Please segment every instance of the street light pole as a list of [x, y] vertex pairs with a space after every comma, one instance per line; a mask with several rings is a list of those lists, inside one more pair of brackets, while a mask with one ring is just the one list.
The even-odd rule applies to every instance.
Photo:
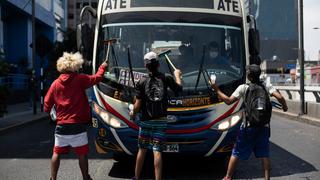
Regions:
[[305, 100], [304, 91], [305, 93], [304, 86], [304, 39], [303, 14], [303, 0], [298, 0], [299, 4], [298, 9], [299, 9], [298, 18], [299, 26], [298, 30], [299, 34], [299, 51], [300, 69], [300, 104], [300, 115], [306, 114], [305, 113]]
[[35, 69], [35, 57], [36, 53], [35, 32], [35, 0], [32, 0], [32, 66], [31, 83], [31, 89], [33, 105], [33, 114], [35, 114], [37, 113], [36, 110], [37, 109], [36, 104], [36, 86]]

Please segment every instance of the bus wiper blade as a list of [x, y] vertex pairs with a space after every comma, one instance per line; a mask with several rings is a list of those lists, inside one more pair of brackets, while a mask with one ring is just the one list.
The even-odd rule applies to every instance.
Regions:
[[199, 69], [199, 73], [198, 74], [196, 83], [195, 87], [195, 91], [196, 91], [200, 80], [200, 76], [202, 71], [204, 62], [205, 50], [205, 46], [203, 46], [203, 50], [202, 59]]
[[131, 59], [130, 52], [130, 48], [129, 47], [127, 48], [128, 52], [128, 61], [130, 73], [132, 82], [134, 87], [135, 87], [134, 77], [132, 67]]
[[[111, 52], [114, 58], [113, 57], [113, 62], [117, 68], [119, 66], [118, 63], [118, 59], [117, 54], [116, 54], [113, 46], [111, 44]], [[115, 74], [116, 74], [118, 78], [120, 74], [120, 73], [119, 69], [116, 68], [115, 70]]]

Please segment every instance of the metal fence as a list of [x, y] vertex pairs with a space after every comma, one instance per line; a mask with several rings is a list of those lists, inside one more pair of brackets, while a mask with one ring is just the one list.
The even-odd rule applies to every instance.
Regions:
[[[282, 92], [286, 92], [286, 97], [291, 100], [300, 100], [300, 87], [298, 86], [274, 86], [276, 89]], [[310, 101], [320, 103], [320, 86], [318, 85], [314, 85], [316, 86], [306, 86], [304, 87], [305, 91], [305, 95], [306, 101]]]

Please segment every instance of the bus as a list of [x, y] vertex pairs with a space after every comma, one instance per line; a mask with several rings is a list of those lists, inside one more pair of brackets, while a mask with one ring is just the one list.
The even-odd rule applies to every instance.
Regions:
[[[102, 153], [113, 152], [114, 157], [133, 156], [137, 153], [137, 141], [139, 126], [129, 116], [130, 107], [134, 102], [135, 86], [141, 77], [147, 74], [143, 60], [144, 54], [151, 51], [158, 53], [160, 60], [160, 71], [172, 75], [174, 66], [182, 71], [183, 91], [176, 95], [168, 89], [168, 122], [166, 146], [165, 152], [177, 155], [191, 155], [207, 157], [225, 157], [230, 155], [243, 115], [242, 100], [228, 106], [219, 100], [216, 93], [210, 88], [209, 77], [215, 74], [217, 85], [229, 96], [241, 84], [246, 83], [246, 76], [245, 67], [257, 50], [257, 31], [252, 31], [254, 19], [248, 15], [242, 0], [187, 0], [99, 0], [97, 10], [86, 7], [96, 18], [94, 33], [92, 58], [92, 69], [94, 73], [102, 62], [108, 59], [108, 67], [101, 83], [93, 87], [92, 110], [93, 118], [92, 122], [96, 133], [95, 142], [97, 152]], [[218, 55], [225, 63], [215, 64], [210, 57], [210, 44], [215, 44]]]

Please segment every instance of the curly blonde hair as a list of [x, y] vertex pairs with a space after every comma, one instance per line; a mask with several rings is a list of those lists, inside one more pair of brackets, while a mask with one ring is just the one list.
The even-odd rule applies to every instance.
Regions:
[[81, 54], [79, 52], [73, 53], [64, 52], [62, 57], [60, 57], [57, 61], [57, 70], [61, 73], [71, 72], [75, 72], [79, 70], [81, 68], [84, 61]]

